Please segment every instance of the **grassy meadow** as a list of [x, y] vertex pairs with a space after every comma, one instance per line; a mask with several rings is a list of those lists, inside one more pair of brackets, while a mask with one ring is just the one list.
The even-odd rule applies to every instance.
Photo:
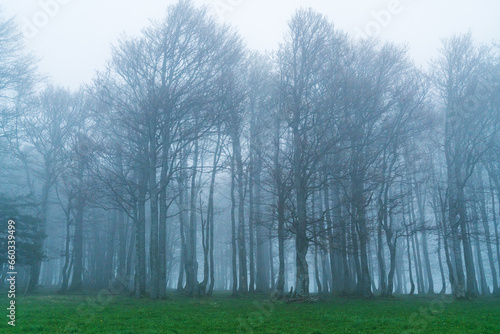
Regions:
[[[16, 327], [7, 326], [7, 317], [0, 328], [1, 332], [38, 333], [117, 333], [124, 334], [149, 333], [334, 333], [500, 333], [500, 298], [480, 299], [473, 301], [454, 301], [449, 297], [407, 297], [365, 300], [361, 299], [335, 298], [309, 303], [287, 303], [280, 301], [272, 301], [266, 296], [258, 296], [233, 298], [227, 295], [217, 295], [210, 298], [189, 298], [173, 294], [166, 300], [135, 299], [131, 297], [107, 295], [95, 292], [84, 295], [42, 295], [18, 297], [16, 301]], [[8, 305], [7, 299], [1, 298], [2, 304]]]

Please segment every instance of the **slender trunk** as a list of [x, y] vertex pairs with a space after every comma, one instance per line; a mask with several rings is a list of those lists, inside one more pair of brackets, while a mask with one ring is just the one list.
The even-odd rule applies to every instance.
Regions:
[[179, 196], [178, 198], [179, 218], [180, 234], [181, 250], [179, 268], [179, 272], [177, 284], [177, 291], [180, 292], [184, 290], [184, 273], [188, 270], [186, 261], [187, 255], [186, 232], [187, 226], [188, 224], [186, 214], [187, 210], [186, 205], [186, 194], [187, 188], [186, 184], [187, 178], [186, 172], [187, 164], [187, 152], [184, 152], [180, 160], [179, 172], [178, 181], [178, 192]]
[[[249, 218], [248, 222], [249, 232], [249, 273], [250, 277], [249, 284], [249, 292], [253, 293], [255, 290], [255, 283], [256, 279], [255, 275], [256, 269], [254, 254], [254, 238], [255, 234], [254, 230], [256, 226], [255, 207], [255, 199], [254, 195], [256, 176], [256, 161], [258, 158], [258, 154], [256, 151], [256, 140], [255, 109], [255, 100], [251, 99], [250, 138], [250, 153], [248, 170], [249, 204]], [[259, 260], [257, 257], [257, 266], [261, 265]], [[258, 243], [264, 240], [259, 240], [257, 236]]]
[[279, 195], [277, 206], [278, 222], [278, 256], [279, 260], [278, 277], [276, 287], [277, 292], [280, 297], [284, 296], [285, 291], [284, 287], [285, 287], [285, 233], [284, 227], [285, 223], [285, 213], [284, 209], [285, 203], [284, 197]]
[[284, 245], [285, 239], [285, 232], [284, 228], [285, 222], [285, 185], [282, 179], [282, 171], [280, 161], [280, 121], [278, 117], [276, 117], [274, 127], [274, 157], [273, 155], [274, 163], [274, 178], [276, 194], [276, 202], [278, 238], [278, 276], [276, 284], [276, 290], [279, 298], [283, 297], [285, 292], [285, 249]]
[[255, 197], [254, 204], [254, 219], [256, 226], [256, 246], [257, 250], [256, 283], [256, 289], [260, 292], [268, 292], [270, 287], [270, 267], [272, 259], [270, 255], [272, 245], [269, 241], [267, 228], [263, 225], [261, 214], [261, 178], [262, 164], [261, 159], [258, 155], [254, 172], [254, 183], [255, 187], [254, 192]]
[[272, 248], [273, 242], [271, 233], [269, 230], [268, 236], [268, 240], [269, 246], [268, 251], [269, 249], [269, 253], [270, 275], [271, 291], [274, 291], [276, 287], [276, 283], [274, 266], [274, 262], [273, 247]]
[[479, 273], [479, 290], [482, 295], [488, 295], [490, 292], [487, 283], [486, 279], [484, 266], [479, 239], [480, 237], [478, 225], [480, 220], [477, 208], [477, 198], [471, 205], [473, 222], [472, 223], [472, 231], [473, 235], [474, 243], [477, 259], [477, 265]]
[[[492, 211], [494, 227], [495, 235], [496, 246], [497, 258], [497, 262], [499, 266], [499, 270], [498, 272], [500, 275], [500, 241], [498, 227], [499, 223], [497, 220], [496, 210], [495, 203], [495, 197], [494, 190], [491, 186], [492, 207]], [[498, 287], [499, 291], [500, 289], [500, 284]], [[499, 197], [500, 195], [500, 188], [499, 190]], [[500, 199], [499, 202], [500, 204]]]
[[427, 284], [428, 282], [427, 293], [429, 294], [433, 294], [435, 293], [434, 288], [434, 284], [433, 280], [429, 254], [427, 238], [427, 233], [424, 228], [422, 232], [422, 241], [423, 255], [425, 267], [425, 271], [427, 275]]
[[[127, 253], [126, 268], [126, 273], [124, 277], [123, 278], [122, 283], [125, 289], [128, 289], [129, 284], [132, 278], [132, 266], [133, 258], [135, 247], [134, 248], [135, 242], [134, 243], [136, 232], [136, 231], [134, 227], [134, 223], [133, 223], [130, 229], [130, 233]], [[129, 227], [129, 220], [127, 217], [127, 230]], [[134, 206], [138, 205], [134, 202]]]
[[127, 226], [125, 220], [125, 215], [123, 211], [119, 210], [117, 214], [118, 215], [117, 220], [118, 220], [119, 238], [118, 243], [119, 241], [118, 252], [118, 260], [117, 277], [124, 277], [126, 272], [126, 265], [127, 247], [126, 249], [127, 243]]
[[169, 155], [170, 145], [167, 133], [163, 133], [162, 156], [162, 160], [160, 176], [159, 203], [158, 250], [158, 255], [159, 269], [158, 273], [159, 277], [158, 283], [159, 291], [158, 289], [159, 298], [163, 299], [166, 298], [167, 278], [167, 256], [166, 252], [167, 246], [167, 212], [168, 208], [167, 199], [167, 187], [169, 183]]
[[207, 291], [206, 288], [208, 283], [209, 277], [209, 239], [210, 237], [208, 221], [209, 217], [207, 215], [207, 219], [204, 219], [203, 212], [203, 207], [202, 203], [201, 194], [200, 195], [199, 203], [200, 209], [201, 232], [202, 238], [203, 258], [204, 264], [203, 277], [203, 281], [199, 283], [198, 290], [198, 295], [205, 295]]
[[[158, 197], [159, 195], [157, 191], [152, 189], [150, 193], [150, 215], [151, 219], [150, 242], [150, 288], [149, 290], [151, 299], [157, 299], [159, 292], [159, 270], [158, 247]], [[150, 179], [150, 183], [154, 180]]]
[[466, 293], [468, 298], [473, 298], [476, 294], [476, 285], [477, 285], [475, 273], [475, 269], [473, 260], [472, 249], [468, 231], [467, 230], [467, 224], [468, 220], [467, 213], [465, 195], [463, 186], [457, 187], [458, 189], [457, 199], [457, 203], [459, 216], [459, 222], [462, 242], [463, 244], [463, 249], [466, 271], [467, 278], [466, 282], [467, 284]]
[[[462, 299], [466, 297], [465, 284], [465, 274], [464, 276], [462, 257], [460, 243], [459, 241], [458, 224], [455, 220], [456, 216], [451, 223], [452, 248], [453, 250], [454, 266], [456, 274], [456, 284], [455, 295], [458, 299]], [[453, 216], [450, 212], [450, 216]]]
[[167, 277], [167, 257], [166, 253], [167, 241], [167, 231], [166, 227], [167, 221], [167, 207], [166, 188], [162, 188], [159, 198], [160, 203], [159, 207], [160, 213], [159, 212], [158, 247], [158, 252], [159, 272], [158, 270], [159, 279], [158, 288], [159, 286], [158, 294], [160, 299], [166, 299]]
[[146, 196], [147, 178], [143, 174], [140, 181], [137, 210], [136, 233], [136, 294], [135, 292], [136, 298], [142, 298], [146, 293], [146, 245], [145, 238], [146, 230], [145, 225], [146, 217], [145, 219], [146, 212], [145, 208]]
[[214, 154], [213, 165], [211, 175], [208, 204], [207, 213], [207, 222], [209, 230], [209, 246], [210, 276], [210, 282], [208, 290], [208, 295], [212, 295], [214, 288], [215, 281], [214, 256], [214, 196], [215, 182], [217, 171], [217, 167], [219, 163], [221, 152], [220, 146], [221, 144], [221, 133], [219, 127], [218, 132], [217, 143], [216, 148]]
[[493, 289], [493, 294], [498, 294], [499, 292], [498, 278], [493, 254], [493, 250], [491, 242], [492, 236], [490, 229], [490, 226], [486, 209], [486, 202], [485, 195], [486, 189], [483, 184], [483, 176], [481, 171], [479, 171], [479, 187], [480, 191], [479, 195], [479, 206], [481, 213], [481, 220], [483, 224], [484, 233], [485, 233], [487, 251], [490, 268], [492, 273]]
[[231, 253], [232, 275], [232, 295], [237, 297], [238, 291], [238, 282], [237, 261], [236, 228], [236, 221], [235, 212], [236, 208], [235, 187], [235, 181], [236, 175], [235, 166], [235, 162], [234, 153], [231, 156]]
[[418, 233], [414, 233], [412, 239], [412, 248], [414, 256], [415, 268], [417, 279], [418, 294], [425, 294], [424, 278], [423, 273], [423, 268], [420, 253], [420, 248], [419, 244]]
[[396, 239], [395, 244], [397, 250], [396, 261], [396, 273], [397, 285], [395, 291], [395, 293], [399, 295], [408, 293], [407, 292], [407, 280], [406, 282], [407, 275], [404, 274], [404, 267], [403, 269], [404, 261], [403, 259], [404, 255], [404, 247], [398, 247], [397, 242], [401, 243], [405, 241], [403, 240]]
[[299, 296], [309, 296], [309, 272], [307, 260], [307, 254], [309, 245], [309, 241], [307, 235], [307, 183], [303, 168], [303, 154], [304, 148], [302, 143], [303, 139], [302, 129], [300, 128], [301, 120], [301, 115], [300, 108], [295, 108], [293, 116], [292, 128], [293, 136], [293, 173], [297, 214], [295, 243], [296, 253], [296, 273], [295, 294]]
[[249, 235], [249, 277], [250, 275], [249, 284], [249, 292], [253, 293], [255, 290], [255, 270], [254, 247], [254, 230], [255, 226], [254, 189], [254, 166], [253, 157], [250, 158], [249, 175], [249, 217], [248, 221]]
[[[387, 295], [388, 291], [387, 283], [386, 278], [386, 272], [384, 254], [383, 241], [382, 228], [383, 212], [382, 212], [384, 204], [381, 202], [382, 207], [379, 210], [379, 220], [377, 226], [377, 258], [379, 266], [379, 287], [381, 291], [381, 295], [383, 296]], [[387, 236], [387, 230], [386, 232], [386, 238]], [[390, 245], [388, 249], [390, 250]], [[392, 267], [392, 262], [391, 265]], [[389, 243], [389, 239], [388, 240]]]
[[[40, 217], [42, 217], [42, 223], [37, 228], [37, 235], [45, 235], [48, 218], [48, 206], [49, 194], [51, 186], [51, 183], [48, 171], [50, 167], [46, 163], [45, 174], [46, 179], [42, 188], [41, 199], [41, 206]], [[37, 260], [30, 266], [30, 273], [28, 287], [28, 292], [32, 293], [37, 291], [39, 279], [40, 278], [41, 260]], [[42, 239], [36, 241], [34, 246], [39, 249], [43, 252], [45, 238], [40, 238]]]
[[425, 267], [425, 272], [427, 276], [427, 293], [434, 294], [434, 285], [431, 268], [429, 254], [427, 238], [427, 233], [425, 223], [425, 218], [426, 214], [425, 209], [425, 193], [423, 194], [417, 190], [416, 195], [417, 201], [417, 205], [419, 216], [419, 223], [421, 227], [422, 231], [421, 235], [422, 235], [421, 241], [422, 245], [423, 256], [423, 260]]
[[394, 276], [396, 268], [396, 254], [397, 238], [394, 238], [394, 234], [391, 227], [393, 226], [393, 216], [391, 212], [389, 215], [390, 224], [385, 224], [384, 230], [386, 235], [386, 239], [389, 250], [390, 256], [390, 268], [388, 278], [387, 294], [392, 296], [394, 288]]
[[197, 235], [196, 210], [197, 188], [196, 182], [199, 153], [199, 143], [196, 139], [194, 146], [191, 181], [190, 194], [190, 215], [188, 232], [186, 239], [186, 292], [189, 296], [193, 296], [197, 293], [198, 285], [197, 274], [198, 270], [197, 255], [196, 251]]
[[[118, 221], [119, 235], [118, 258], [117, 281], [122, 281], [126, 274], [127, 238], [127, 231], [128, 227], [126, 223], [125, 217], [125, 213], [122, 209], [118, 209]], [[119, 174], [121, 178], [124, 178], [123, 161], [123, 153], [120, 147], [117, 152], [117, 157], [118, 161], [117, 165], [119, 169]], [[124, 192], [125, 191], [124, 187], [120, 187], [120, 191]], [[118, 197], [117, 200], [121, 200]]]
[[235, 173], [238, 191], [238, 222], [237, 243], [238, 249], [239, 271], [239, 292], [244, 294], [248, 292], [248, 286], [247, 257], [245, 229], [244, 204], [245, 194], [243, 175], [243, 164], [239, 134], [234, 133], [232, 138], [233, 140], [233, 151], [236, 167], [236, 173]]
[[320, 243], [319, 248], [320, 252], [321, 272], [321, 278], [322, 292], [327, 295], [329, 291], [329, 284], [331, 287], [331, 282], [329, 282], [329, 276], [330, 272], [327, 264], [328, 250], [329, 247], [327, 246], [329, 243], [325, 226], [326, 223], [324, 218], [323, 201], [323, 197], [320, 189], [318, 192], [319, 200], [318, 198], [319, 207], [318, 212], [321, 218], [318, 220], [319, 226], [318, 230], [319, 236], [319, 241]]
[[358, 295], [362, 294], [362, 282], [361, 266], [359, 256], [359, 251], [357, 235], [356, 230], [357, 227], [355, 217], [353, 213], [351, 213], [351, 226], [350, 234], [352, 245], [352, 254], [351, 256], [353, 260], [354, 264], [354, 271], [355, 275], [351, 275], [357, 279], [351, 283], [356, 283], [354, 293]]
[[71, 233], [70, 235], [71, 227], [71, 199], [69, 199], [67, 209], [65, 213], [66, 219], [66, 227], [65, 250], [65, 260], [62, 272], [62, 285], [60, 289], [60, 293], [64, 293], [67, 291], [69, 282], [70, 275], [70, 271], [68, 270], [70, 262], [70, 241]]
[[86, 200], [84, 192], [84, 183], [83, 176], [84, 170], [83, 163], [79, 161], [78, 174], [78, 192], [76, 196], [75, 209], [76, 212], [75, 217], [75, 225], [73, 241], [74, 259], [74, 268], [72, 281], [69, 290], [74, 291], [82, 290], [83, 260], [83, 233], [84, 229], [83, 227], [84, 211], [86, 203]]
[[[412, 236], [412, 248], [414, 256], [415, 268], [417, 279], [418, 294], [424, 294], [425, 290], [422, 270], [424, 269], [421, 262], [420, 249], [417, 230], [415, 232]], [[411, 198], [410, 205], [410, 210], [413, 223], [417, 221], [415, 211], [413, 198]]]
[[[325, 216], [326, 220], [326, 225], [328, 241], [328, 249], [330, 264], [330, 268], [332, 277], [332, 281], [331, 291], [332, 293], [336, 292], [338, 288], [337, 275], [335, 263], [335, 254], [334, 247], [335, 249], [334, 241], [333, 226], [331, 214], [330, 209], [330, 204], [328, 184], [325, 179], [325, 186], [323, 187], [324, 199]], [[340, 208], [340, 203], [337, 201], [339, 196], [337, 186], [334, 191], [335, 203], [336, 207]], [[335, 217], [339, 220], [341, 217]], [[326, 173], [325, 178], [326, 180]]]
[[104, 289], [109, 287], [113, 280], [114, 267], [115, 249], [114, 244], [115, 246], [115, 239], [116, 231], [118, 223], [118, 213], [115, 211], [113, 214], [110, 231], [110, 235], [106, 236], [107, 238], [106, 254], [105, 261], [103, 261], [104, 268], [103, 269], [104, 275], [104, 279], [100, 287]]
[[319, 241], [318, 240], [318, 236], [320, 232], [318, 226], [319, 221], [316, 221], [316, 208], [315, 206], [316, 202], [316, 198], [315, 194], [313, 194], [312, 199], [312, 206], [311, 210], [312, 218], [314, 222], [313, 229], [314, 251], [314, 274], [317, 288], [317, 292], [318, 294], [322, 294], [323, 293], [322, 288], [322, 283], [321, 283], [319, 267], [318, 262], [318, 245]]
[[[436, 223], [437, 223], [438, 239], [438, 247], [437, 251], [438, 255], [438, 260], [440, 271], [441, 278], [442, 282], [442, 288], [440, 292], [441, 295], [446, 293], [446, 282], [443, 263], [442, 260], [442, 239], [444, 239], [444, 235], [443, 237], [444, 232], [442, 228], [443, 221], [445, 221], [445, 219], [441, 220], [440, 219], [438, 212], [437, 204], [435, 200], [432, 206]], [[448, 262], [448, 254], [446, 254], [447, 258], [447, 262], [449, 266], [451, 262]], [[445, 243], [445, 247], [447, 247], [447, 243]], [[447, 250], [444, 251], [447, 252]], [[448, 269], [451, 270], [451, 268]]]
[[412, 266], [411, 256], [410, 249], [410, 236], [409, 232], [408, 227], [406, 224], [405, 226], [406, 233], [407, 249], [408, 265], [409, 269], [410, 289], [409, 296], [413, 295], [415, 290], [415, 284], [413, 279]]
[[349, 293], [349, 284], [350, 280], [349, 269], [349, 263], [347, 255], [347, 246], [348, 248], [347, 242], [348, 238], [347, 233], [348, 233], [346, 225], [346, 221], [340, 214], [339, 219], [340, 219], [341, 235], [342, 262], [343, 274], [343, 280], [342, 278], [343, 283], [341, 287], [341, 295], [345, 295]]
[[366, 206], [364, 192], [364, 173], [358, 170], [354, 174], [352, 182], [352, 187], [355, 216], [355, 222], [357, 226], [357, 232], [359, 239], [359, 250], [361, 271], [360, 284], [360, 288], [359, 292], [365, 297], [369, 297], [373, 296], [371, 289], [371, 282], [368, 261], [368, 251], [367, 247], [368, 237], [368, 229], [366, 223]]
[[315, 277], [317, 288], [317, 292], [318, 294], [322, 294], [323, 293], [322, 288], [322, 283], [321, 283], [319, 267], [318, 262], [318, 246], [316, 243], [314, 250], [314, 261]]

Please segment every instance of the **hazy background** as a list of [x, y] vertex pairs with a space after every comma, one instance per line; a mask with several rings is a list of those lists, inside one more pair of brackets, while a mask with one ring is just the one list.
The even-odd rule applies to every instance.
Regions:
[[[249, 48], [263, 51], [276, 49], [286, 29], [287, 22], [295, 10], [301, 7], [310, 7], [326, 15], [335, 22], [337, 27], [355, 36], [366, 34], [376, 35], [385, 40], [407, 43], [415, 60], [423, 66], [436, 54], [441, 38], [471, 30], [475, 39], [482, 42], [500, 41], [500, 0], [459, 1], [445, 0], [436, 1], [426, 0], [359, 0], [355, 1], [295, 0], [196, 0], [195, 3], [207, 5], [214, 14], [226, 22], [235, 26], [244, 38]], [[15, 17], [25, 36], [26, 47], [41, 59], [40, 70], [50, 75], [55, 83], [75, 88], [92, 78], [96, 69], [102, 69], [110, 54], [110, 44], [116, 42], [121, 34], [137, 35], [142, 28], [149, 25], [149, 20], [163, 18], [168, 5], [177, 1], [173, 0], [19, 0], [0, 0], [4, 15]]]

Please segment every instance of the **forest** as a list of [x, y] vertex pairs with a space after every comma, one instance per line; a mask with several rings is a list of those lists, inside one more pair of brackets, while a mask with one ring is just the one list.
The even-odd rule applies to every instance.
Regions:
[[[472, 33], [444, 37], [438, 55], [425, 70], [413, 62], [407, 47], [373, 38], [355, 39], [336, 27], [327, 17], [311, 9], [299, 9], [290, 19], [288, 29], [277, 50], [263, 54], [248, 49], [238, 31], [212, 17], [205, 8], [183, 0], [169, 7], [163, 20], [151, 22], [138, 37], [123, 37], [114, 44], [107, 65], [77, 91], [49, 83], [37, 68], [37, 58], [24, 50], [19, 31], [13, 20], [0, 14], [0, 185], [1, 249], [8, 249], [7, 220], [16, 221], [16, 283], [19, 296], [45, 293], [68, 295], [100, 290], [152, 300], [209, 296], [225, 291], [234, 297], [264, 294], [269, 298], [291, 302], [314, 302], [318, 296], [368, 299], [407, 295], [447, 295], [472, 301], [500, 293], [500, 45], [477, 43]], [[9, 258], [2, 256], [1, 278], [5, 287], [9, 270]]]

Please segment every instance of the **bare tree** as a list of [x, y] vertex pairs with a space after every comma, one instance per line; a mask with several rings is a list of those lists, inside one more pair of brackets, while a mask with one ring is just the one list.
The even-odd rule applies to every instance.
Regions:
[[[484, 103], [484, 95], [480, 94], [483, 89], [480, 79], [485, 68], [484, 64], [488, 58], [488, 49], [475, 45], [470, 34], [444, 39], [440, 58], [435, 62], [434, 69], [436, 76], [435, 83], [441, 97], [446, 116], [445, 135], [445, 140], [444, 144], [446, 157], [449, 189], [449, 222], [453, 239], [455, 262], [457, 277], [455, 295], [459, 298], [472, 297], [477, 293], [476, 280], [472, 250], [467, 224], [469, 219], [467, 209], [465, 190], [466, 185], [485, 149], [485, 144], [491, 133], [487, 130], [492, 120], [487, 116], [488, 108], [480, 108]], [[462, 244], [467, 279], [465, 279], [460, 251], [460, 244]]]

